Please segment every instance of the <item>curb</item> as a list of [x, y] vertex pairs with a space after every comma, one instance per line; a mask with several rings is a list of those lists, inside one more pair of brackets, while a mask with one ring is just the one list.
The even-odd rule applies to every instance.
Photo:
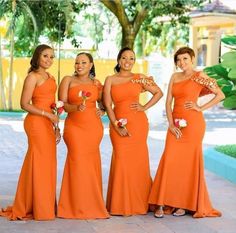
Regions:
[[205, 168], [210, 171], [211, 171], [224, 178], [230, 181], [235, 184], [236, 184], [236, 159], [226, 155], [217, 151], [213, 148], [209, 148], [205, 150], [204, 151], [204, 158]]

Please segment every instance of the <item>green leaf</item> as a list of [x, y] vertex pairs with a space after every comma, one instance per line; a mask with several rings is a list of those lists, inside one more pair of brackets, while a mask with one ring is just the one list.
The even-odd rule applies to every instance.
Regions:
[[228, 75], [229, 78], [236, 81], [236, 67], [232, 69], [231, 69]]
[[232, 46], [236, 47], [236, 36], [227, 36], [223, 38], [222, 37], [221, 41], [226, 44]]
[[217, 80], [217, 83], [220, 87], [224, 93], [224, 94], [228, 96], [230, 93], [233, 87], [233, 83], [230, 81], [226, 80], [222, 78], [222, 79]]
[[233, 95], [228, 97], [224, 100], [223, 105], [226, 109], [236, 109], [236, 95]]
[[236, 90], [233, 90], [233, 88], [229, 94], [229, 96], [235, 95], [236, 97]]
[[219, 65], [215, 65], [210, 67], [205, 68], [204, 71], [205, 72], [211, 77], [216, 78], [214, 79], [225, 78], [227, 79], [228, 77], [228, 72], [226, 68], [222, 66], [220, 65], [222, 64], [217, 64]]
[[222, 86], [223, 85], [228, 85], [232, 86], [231, 82], [228, 80], [222, 78], [222, 79], [217, 80], [218, 85]]
[[229, 52], [225, 53], [222, 57], [223, 61], [221, 64], [223, 66], [227, 68], [232, 68], [232, 70], [235, 66], [236, 68], [236, 52]]

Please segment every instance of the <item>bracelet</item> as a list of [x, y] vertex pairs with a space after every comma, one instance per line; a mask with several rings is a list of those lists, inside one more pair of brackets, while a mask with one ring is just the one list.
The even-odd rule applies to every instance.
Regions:
[[118, 121], [116, 119], [114, 122], [115, 127], [116, 126], [118, 125]]
[[44, 116], [45, 115], [45, 111], [43, 110], [42, 109], [41, 115]]
[[106, 112], [105, 108], [99, 108], [101, 111]]

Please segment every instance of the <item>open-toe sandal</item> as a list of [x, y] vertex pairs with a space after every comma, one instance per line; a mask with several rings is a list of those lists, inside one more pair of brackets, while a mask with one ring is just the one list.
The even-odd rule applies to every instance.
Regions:
[[164, 216], [164, 214], [163, 207], [160, 207], [155, 211], [154, 216], [156, 218], [163, 218]]
[[179, 217], [182, 216], [186, 215], [186, 211], [183, 209], [180, 208], [176, 210], [173, 214], [173, 216]]

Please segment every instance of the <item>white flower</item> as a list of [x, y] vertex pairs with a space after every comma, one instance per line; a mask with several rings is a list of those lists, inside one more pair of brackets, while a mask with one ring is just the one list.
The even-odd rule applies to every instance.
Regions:
[[179, 126], [182, 127], [186, 127], [187, 125], [187, 123], [185, 119], [179, 119]]
[[127, 119], [123, 118], [122, 118], [118, 121], [123, 125], [121, 126], [125, 126], [127, 123]]
[[59, 108], [64, 106], [64, 103], [61, 101], [57, 101], [56, 104], [56, 108]]

